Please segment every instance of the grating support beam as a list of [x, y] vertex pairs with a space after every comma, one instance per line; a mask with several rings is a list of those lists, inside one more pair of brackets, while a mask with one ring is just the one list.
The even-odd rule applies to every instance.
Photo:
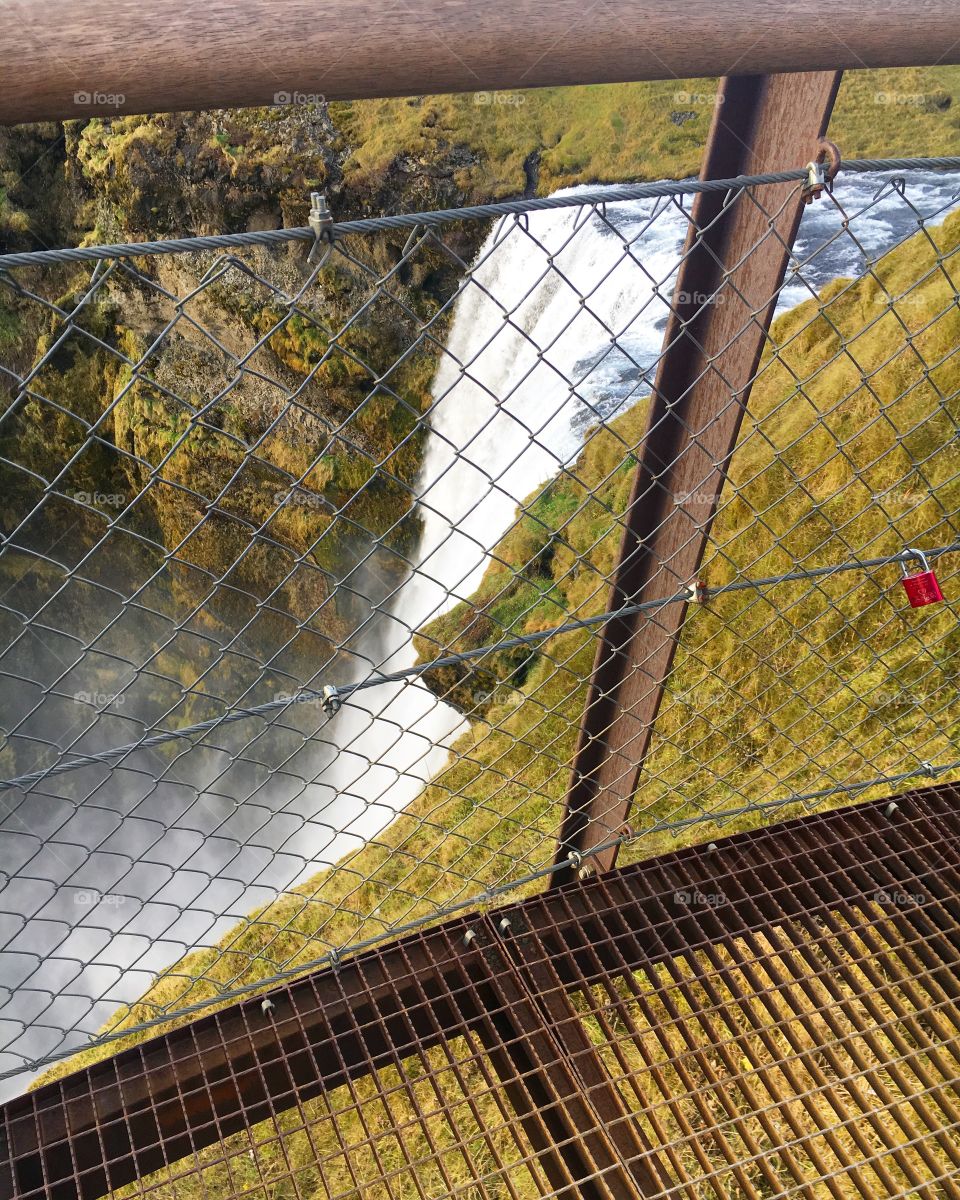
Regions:
[[[725, 1173], [747, 1197], [765, 1194], [756, 1177], [792, 1179], [799, 1194], [821, 1196], [813, 1185], [842, 1171], [865, 1197], [878, 1179], [915, 1181], [921, 1195], [956, 1197], [960, 1098], [955, 1094], [960, 996], [960, 791], [946, 784], [902, 796], [892, 819], [886, 800], [792, 821], [599, 875], [484, 915], [452, 921], [272, 992], [273, 1012], [263, 1014], [259, 998], [183, 1026], [7, 1103], [1, 1111], [0, 1197], [88, 1200], [188, 1159], [235, 1133], [361, 1081], [397, 1071], [411, 1103], [405, 1129], [461, 1120], [442, 1083], [435, 1051], [459, 1069], [479, 1059], [450, 1049], [459, 1038], [481, 1049], [491, 1067], [487, 1090], [501, 1108], [504, 1124], [552, 1195], [609, 1197], [696, 1196], [699, 1181]], [[412, 1079], [429, 1080], [436, 1096], [429, 1104], [412, 1088]], [[938, 1189], [923, 1187], [923, 1171], [942, 1174]]]

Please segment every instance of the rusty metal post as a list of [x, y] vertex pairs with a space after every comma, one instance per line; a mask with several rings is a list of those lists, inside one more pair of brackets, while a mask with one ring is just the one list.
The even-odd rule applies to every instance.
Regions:
[[[723, 193], [697, 195], [650, 407], [642, 451], [636, 472], [609, 609], [672, 596], [695, 580], [785, 270], [803, 206], [796, 183], [770, 188], [762, 206], [746, 193], [731, 203]], [[624, 821], [635, 792], [687, 607], [679, 603], [642, 615], [612, 620], [604, 627], [578, 740], [557, 862], [606, 842]], [[722, 178], [804, 165], [815, 156], [833, 107], [841, 76], [834, 72], [727, 78], [719, 94], [701, 178]], [[601, 870], [614, 864], [615, 848], [598, 857]], [[555, 887], [571, 877], [567, 868], [552, 876]]]

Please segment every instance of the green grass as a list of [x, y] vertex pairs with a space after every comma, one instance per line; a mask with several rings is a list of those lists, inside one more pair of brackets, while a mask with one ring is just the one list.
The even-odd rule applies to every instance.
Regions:
[[[332, 104], [330, 116], [353, 148], [343, 167], [349, 186], [362, 186], [383, 175], [399, 155], [426, 162], [436, 161], [444, 147], [462, 147], [470, 157], [458, 171], [458, 182], [472, 199], [497, 198], [522, 192], [528, 184], [523, 164], [539, 156], [538, 195], [575, 183], [682, 177], [696, 173], [710, 124], [718, 81], [705, 79], [606, 85]], [[960, 153], [960, 67], [948, 67], [846, 72], [829, 131], [847, 157], [948, 155]], [[678, 126], [670, 117], [677, 113], [689, 115]]]

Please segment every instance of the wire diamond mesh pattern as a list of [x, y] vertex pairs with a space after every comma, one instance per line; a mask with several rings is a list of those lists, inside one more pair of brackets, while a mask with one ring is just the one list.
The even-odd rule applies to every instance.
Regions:
[[[13, 1092], [46, 1063], [132, 1027], [165, 1021], [507, 890], [537, 891], [551, 870], [596, 641], [604, 621], [645, 415], [690, 220], [690, 188], [619, 203], [570, 195], [562, 206], [478, 223], [453, 220], [339, 235], [317, 267], [300, 244], [10, 267], [0, 272], [3, 655], [3, 1065]], [[956, 773], [956, 638], [952, 608], [958, 529], [957, 221], [958, 176], [917, 171], [851, 174], [808, 210], [722, 494], [675, 496], [677, 505], [717, 512], [702, 572], [703, 602], [690, 608], [630, 820], [621, 862], [806, 808], [889, 792], [893, 781]], [[937, 570], [948, 603], [911, 612], [896, 581], [905, 548], [921, 547]], [[725, 204], [767, 207], [764, 183], [730, 189]]]

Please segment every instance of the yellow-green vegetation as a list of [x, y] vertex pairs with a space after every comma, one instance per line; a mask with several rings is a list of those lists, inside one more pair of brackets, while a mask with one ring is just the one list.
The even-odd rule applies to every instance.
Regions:
[[[949, 516], [959, 507], [960, 317], [952, 275], [960, 248], [960, 214], [885, 257], [860, 281], [840, 280], [776, 321], [752, 396], [703, 575], [708, 586], [900, 551], [905, 545], [950, 543], [958, 536]], [[632, 859], [765, 822], [770, 815], [756, 811], [678, 834], [655, 828], [656, 822], [847, 780], [902, 770], [923, 758], [950, 763], [960, 723], [956, 678], [960, 635], [949, 607], [917, 613], [906, 607], [893, 567], [715, 597], [689, 615], [655, 742], [633, 815], [640, 835], [623, 856]], [[554, 637], [528, 663], [494, 656], [485, 666], [510, 683], [458, 743], [453, 762], [386, 831], [357, 853], [261, 911], [213, 948], [186, 956], [119, 1018], [130, 1025], [322, 954], [325, 948], [376, 935], [550, 860], [594, 646], [589, 634]], [[476, 596], [422, 632], [422, 650], [431, 655], [436, 642], [479, 645], [495, 634], [550, 627], [564, 610], [582, 615], [602, 611], [619, 538], [610, 516], [625, 507], [632, 457], [645, 422], [642, 403], [590, 438], [575, 467], [527, 504], [528, 513], [503, 540]], [[325, 1194], [307, 1138], [289, 1142], [304, 1194]], [[287, 1170], [272, 1142], [257, 1150], [258, 1169], [275, 1178]], [[473, 1066], [467, 1074], [483, 1114], [497, 1127], [496, 1111]], [[353, 1142], [364, 1138], [356, 1110], [344, 1101], [340, 1130]], [[939, 576], [948, 594], [960, 578], [954, 554], [938, 560]], [[158, 1194], [201, 1195], [199, 1179], [161, 1187]], [[320, 1101], [305, 1105], [306, 1116], [334, 1136]], [[50, 1076], [106, 1055], [101, 1047], [79, 1055]], [[403, 1153], [429, 1156], [429, 1148], [412, 1135]], [[251, 1175], [255, 1195], [275, 1194]], [[207, 1185], [217, 1194], [213, 1153]], [[330, 1169], [346, 1188], [346, 1165]], [[433, 681], [439, 689], [461, 684], [456, 678]], [[785, 804], [777, 817], [804, 810]]]
[[[137, 380], [114, 411], [112, 428], [116, 442], [136, 456], [124, 465], [137, 495], [149, 486], [148, 503], [156, 513], [163, 543], [171, 547], [188, 538], [183, 554], [204, 568], [221, 572], [232, 566], [230, 578], [250, 594], [264, 598], [293, 570], [278, 603], [301, 620], [313, 612], [328, 590], [315, 571], [298, 569], [296, 555], [338, 580], [351, 569], [362, 541], [380, 537], [391, 550], [407, 550], [416, 534], [416, 523], [402, 519], [411, 507], [411, 488], [419, 468], [423, 434], [419, 419], [428, 402], [434, 355], [422, 349], [409, 353], [417, 327], [396, 308], [379, 321], [360, 318], [335, 340], [326, 332], [321, 312], [290, 314], [275, 303], [231, 289], [233, 278], [204, 297], [211, 310], [233, 319], [244, 349], [265, 338], [238, 381], [230, 362], [201, 343], [169, 340], [147, 380]], [[251, 528], [261, 527], [290, 553], [260, 543], [249, 548]], [[137, 362], [149, 345], [141, 336], [127, 335], [126, 356]], [[420, 293], [415, 302], [426, 318], [435, 313], [438, 301]], [[383, 555], [382, 567], [397, 574], [400, 560]], [[287, 392], [298, 391], [297, 405], [286, 406]], [[356, 302], [355, 290], [343, 304], [344, 313]], [[165, 394], [151, 383], [152, 378], [170, 390]], [[170, 399], [174, 392], [188, 403]]]
[[[475, 201], [515, 194], [526, 189], [545, 195], [560, 187], [588, 181], [617, 182], [634, 179], [679, 178], [696, 173], [715, 105], [717, 80], [702, 79], [539, 89], [525, 92], [485, 93], [396, 100], [376, 100], [330, 105], [330, 116], [353, 148], [344, 165], [344, 180], [351, 186], [369, 187], [401, 155], [413, 164], [430, 164], [448, 147], [462, 147], [463, 159], [456, 176], [464, 194]], [[844, 78], [829, 131], [849, 158], [960, 154], [960, 67], [950, 67], [847, 72]]]
[[960, 150], [960, 66], [925, 68], [910, 68], [870, 71], [852, 71], [844, 73], [829, 129], [830, 137], [837, 141], [846, 157], [906, 157], [956, 155]]
[[317, 110], [311, 110], [311, 137], [304, 135], [302, 115], [290, 109], [271, 108], [182, 114], [135, 115], [100, 118], [65, 124], [70, 168], [79, 184], [84, 184], [95, 200], [95, 222], [88, 232], [89, 240], [109, 239], [117, 228], [157, 232], [183, 227], [185, 211], [196, 232], [214, 228], [270, 227], [294, 203], [299, 213], [309, 201], [309, 191], [326, 183], [328, 157], [339, 150], [337, 134]]

